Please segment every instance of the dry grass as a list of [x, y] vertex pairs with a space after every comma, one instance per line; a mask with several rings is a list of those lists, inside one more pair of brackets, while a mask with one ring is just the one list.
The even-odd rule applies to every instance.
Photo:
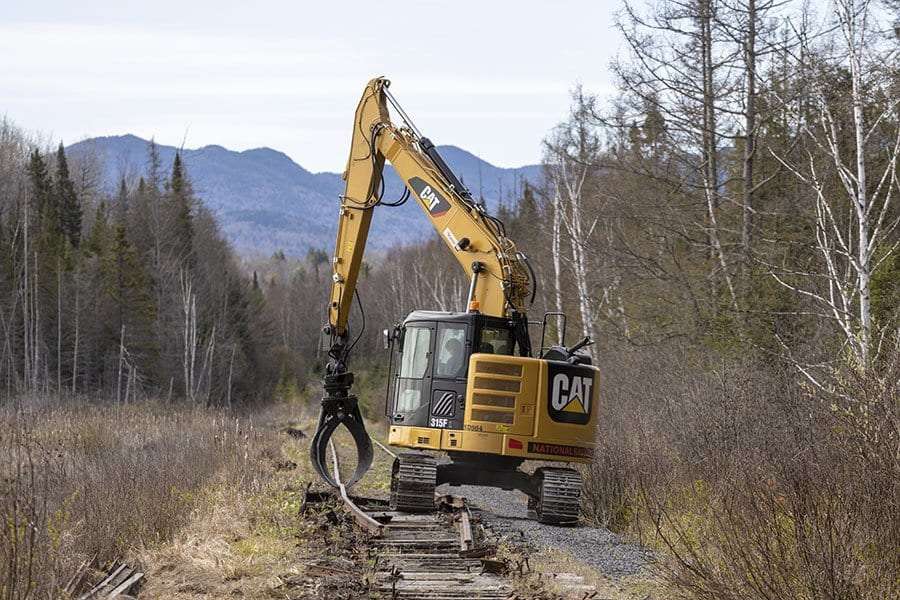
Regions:
[[[302, 573], [302, 563], [294, 560], [295, 536], [299, 538], [300, 531], [273, 530], [254, 522], [253, 515], [261, 510], [255, 496], [221, 485], [202, 506], [194, 511], [189, 522], [169, 542], [144, 550], [140, 555], [142, 563], [147, 565], [147, 583], [142, 591], [142, 598], [199, 598], [241, 596], [251, 598], [267, 597], [286, 580]], [[267, 507], [273, 513], [288, 513], [293, 503], [288, 498], [283, 506]]]
[[[139, 556], [148, 569], [147, 583], [140, 597], [180, 600], [231, 597], [256, 598], [358, 598], [369, 564], [361, 534], [337, 505], [302, 507], [307, 486], [324, 489], [309, 464], [307, 440], [279, 434], [278, 467], [259, 489], [234, 489], [225, 478], [218, 481], [210, 498], [192, 512], [190, 521], [168, 542], [146, 550]], [[271, 431], [282, 431], [288, 426], [311, 434], [315, 423], [311, 413], [296, 405], [281, 405], [270, 410], [267, 417]], [[361, 494], [378, 494], [384, 491], [389, 471], [387, 458], [377, 455], [375, 467], [353, 492]], [[336, 438], [341, 456], [349, 458], [352, 454], [350, 438], [340, 433]], [[346, 460], [341, 469], [352, 470], [352, 461]]]
[[250, 490], [258, 486], [270, 470], [259, 466], [273, 461], [275, 447], [270, 432], [257, 428], [251, 420], [212, 411], [182, 409], [150, 403], [116, 407], [72, 403], [63, 405], [31, 399], [4, 408], [0, 416], [2, 452], [0, 456], [0, 556], [0, 599], [19, 599], [63, 596], [62, 590], [84, 562], [97, 566], [157, 545], [171, 538], [189, 519], [196, 506], [210, 506], [209, 487], [218, 479], [228, 480], [231, 490]]
[[632, 363], [615, 370], [618, 374], [641, 373], [640, 378], [620, 375], [609, 382], [601, 458], [588, 472], [587, 514], [598, 521], [630, 534], [667, 555], [659, 572], [673, 587], [673, 597], [730, 600], [784, 598], [876, 600], [900, 594], [898, 548], [900, 544], [900, 475], [898, 425], [900, 358], [866, 377], [847, 375], [837, 382], [836, 393], [826, 394], [798, 384], [793, 374], [743, 360], [722, 361], [717, 364], [693, 364], [683, 356], [632, 356]]

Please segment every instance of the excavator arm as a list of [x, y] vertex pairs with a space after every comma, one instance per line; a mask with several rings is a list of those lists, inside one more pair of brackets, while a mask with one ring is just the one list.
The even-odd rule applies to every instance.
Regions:
[[[350, 156], [345, 174], [346, 192], [342, 198], [333, 264], [333, 281], [329, 310], [329, 324], [338, 337], [345, 333], [374, 208], [382, 202], [379, 193], [385, 159], [390, 162], [442, 239], [467, 273], [477, 281], [473, 298], [484, 315], [505, 316], [512, 310], [520, 309], [528, 291], [529, 279], [522, 257], [502, 230], [502, 224], [491, 217], [474, 201], [445, 164], [429, 140], [420, 136], [411, 124], [399, 129], [390, 121], [387, 104], [389, 82], [382, 77], [369, 82], [357, 109]], [[476, 278], [471, 267], [477, 261], [483, 269]]]
[[[349, 319], [373, 213], [377, 206], [397, 205], [383, 200], [383, 171], [385, 160], [389, 161], [407, 188], [402, 201], [412, 195], [443, 241], [470, 278], [468, 309], [499, 317], [522, 313], [528, 295], [530, 280], [526, 259], [506, 236], [503, 225], [474, 200], [445, 163], [429, 140], [421, 135], [388, 91], [389, 80], [377, 77], [367, 84], [355, 114], [350, 155], [344, 177], [346, 185], [341, 201], [336, 243], [332, 264], [332, 282], [325, 333], [330, 339], [330, 358], [324, 382], [325, 390], [319, 424], [311, 449], [312, 465], [327, 482], [336, 485], [325, 462], [328, 442], [337, 426], [344, 424], [355, 438], [358, 454], [357, 467], [348, 485], [357, 482], [371, 465], [372, 449], [355, 397], [349, 391], [354, 378], [347, 368], [347, 359], [353, 345], [350, 340]], [[392, 104], [405, 124], [399, 128], [390, 119], [388, 103]]]

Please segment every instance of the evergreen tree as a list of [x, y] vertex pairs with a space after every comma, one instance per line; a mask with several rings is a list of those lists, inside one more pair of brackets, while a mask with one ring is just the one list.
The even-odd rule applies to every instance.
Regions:
[[108, 250], [110, 246], [111, 232], [108, 219], [108, 212], [106, 202], [101, 202], [98, 206], [95, 212], [94, 221], [89, 234], [86, 245], [86, 251], [102, 258]]
[[[155, 143], [155, 139], [151, 138], [148, 149], [148, 172], [149, 182], [144, 183], [145, 186], [149, 186], [158, 191], [160, 189], [161, 171], [161, 162], [157, 145]], [[144, 182], [143, 176], [141, 181]]]
[[176, 153], [173, 165], [171, 177], [169, 184], [169, 215], [172, 226], [171, 233], [173, 237], [175, 255], [189, 266], [194, 266], [193, 243], [192, 189], [186, 175], [180, 153]]
[[128, 208], [128, 189], [124, 177], [121, 179], [118, 194], [116, 201], [115, 213], [117, 225], [123, 225], [127, 222]]
[[58, 207], [59, 215], [60, 230], [74, 247], [78, 247], [80, 242], [82, 221], [82, 209], [70, 176], [63, 144], [60, 143], [57, 153], [57, 166], [55, 186], [56, 206]]
[[53, 223], [57, 222], [58, 216], [53, 204], [54, 200], [52, 182], [49, 175], [46, 163], [38, 150], [34, 149], [31, 155], [27, 170], [30, 184], [36, 222], [40, 223], [45, 217]]
[[659, 101], [656, 94], [651, 94], [644, 104], [644, 111], [645, 117], [641, 129], [644, 144], [646, 144], [654, 155], [659, 154], [665, 142], [666, 130], [666, 124], [665, 119], [659, 107]]
[[518, 218], [527, 224], [534, 226], [540, 217], [539, 210], [532, 186], [525, 180], [522, 197], [519, 203], [518, 208]]
[[312, 248], [308, 250], [306, 259], [311, 265], [314, 271], [316, 283], [318, 282], [320, 277], [320, 270], [323, 265], [329, 263], [329, 255], [324, 249], [314, 249]]
[[108, 286], [116, 306], [117, 324], [119, 328], [125, 327], [127, 344], [130, 352], [140, 360], [145, 378], [154, 375], [157, 369], [156, 360], [158, 351], [153, 333], [153, 325], [156, 315], [147, 268], [141, 261], [137, 250], [129, 240], [124, 222], [119, 221], [113, 228], [113, 235], [105, 269], [108, 279]]
[[534, 188], [525, 180], [523, 187], [522, 195], [512, 212], [510, 220], [506, 221], [507, 229], [511, 238], [515, 240], [519, 250], [526, 251], [530, 248], [537, 246], [538, 231], [543, 220], [534, 192]]

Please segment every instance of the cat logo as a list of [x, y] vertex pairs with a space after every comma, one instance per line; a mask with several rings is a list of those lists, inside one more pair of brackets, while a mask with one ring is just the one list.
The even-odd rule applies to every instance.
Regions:
[[549, 385], [549, 413], [552, 419], [559, 422], [579, 424], [586, 424], [590, 419], [593, 387], [594, 383], [594, 374], [592, 369], [583, 367], [558, 366], [553, 365], [550, 370]]
[[450, 205], [442, 195], [424, 180], [418, 177], [413, 177], [407, 182], [433, 217], [441, 216], [449, 211]]
[[439, 200], [431, 186], [426, 185], [422, 190], [421, 195], [421, 199], [427, 203], [429, 212], [433, 211], [438, 204]]

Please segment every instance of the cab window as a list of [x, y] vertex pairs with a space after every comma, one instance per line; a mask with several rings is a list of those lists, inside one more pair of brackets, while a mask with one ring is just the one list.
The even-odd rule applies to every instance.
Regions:
[[437, 361], [435, 365], [435, 377], [448, 379], [463, 378], [467, 369], [466, 350], [466, 326], [462, 324], [439, 323], [438, 328], [438, 333], [436, 350], [437, 356]]
[[426, 383], [424, 379], [428, 370], [432, 332], [431, 328], [421, 327], [408, 327], [405, 332], [397, 390], [396, 411], [403, 413], [414, 412], [422, 406], [426, 399]]
[[425, 376], [427, 369], [432, 330], [427, 328], [417, 327], [409, 327], [406, 331], [402, 356], [400, 374], [400, 378], [413, 378], [420, 379]]
[[505, 328], [491, 327], [482, 327], [480, 341], [477, 351], [483, 353], [510, 355], [514, 355], [514, 342], [510, 330]]

